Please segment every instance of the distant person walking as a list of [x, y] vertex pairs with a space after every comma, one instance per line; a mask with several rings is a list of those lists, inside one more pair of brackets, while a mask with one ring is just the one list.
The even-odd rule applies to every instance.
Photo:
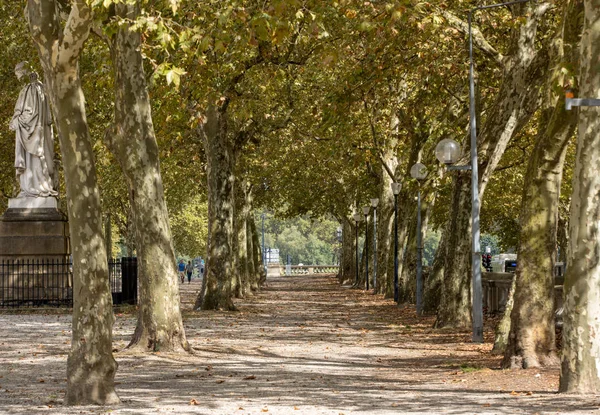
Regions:
[[193, 271], [193, 266], [190, 260], [188, 263], [185, 269], [187, 274], [188, 282], [188, 284], [191, 284], [191, 280]]
[[184, 259], [181, 259], [178, 266], [179, 276], [182, 284], [184, 283], [185, 279], [185, 272], [186, 266], [183, 260]]

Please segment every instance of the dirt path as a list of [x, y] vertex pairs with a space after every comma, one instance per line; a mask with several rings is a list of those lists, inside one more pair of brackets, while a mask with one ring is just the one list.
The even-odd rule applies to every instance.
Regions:
[[[66, 382], [65, 368], [70, 339], [70, 315], [0, 314], [0, 414], [82, 414], [97, 413], [130, 414], [168, 413], [183, 414], [396, 414], [404, 413], [461, 414], [584, 414], [599, 413], [600, 398], [557, 395], [558, 369], [513, 371], [497, 370], [498, 358], [490, 355], [491, 344], [474, 345], [469, 342], [470, 333], [454, 333], [431, 329], [432, 318], [415, 319], [413, 308], [396, 308], [392, 302], [362, 291], [339, 287], [334, 277], [306, 277], [271, 279], [259, 295], [238, 303], [240, 312], [184, 312], [186, 334], [197, 353], [189, 356], [160, 354], [140, 355], [123, 350], [134, 328], [135, 318], [129, 314], [118, 314], [115, 326], [115, 356], [120, 365], [117, 376], [118, 390], [124, 405], [112, 408], [69, 408], [62, 406]], [[182, 285], [183, 307], [189, 310], [200, 282]]]

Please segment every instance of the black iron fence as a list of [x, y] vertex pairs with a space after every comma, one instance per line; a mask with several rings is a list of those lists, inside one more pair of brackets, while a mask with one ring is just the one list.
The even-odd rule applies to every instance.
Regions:
[[[5, 260], [0, 261], [0, 308], [27, 308], [44, 306], [51, 307], [72, 307], [73, 301], [73, 266], [69, 258], [52, 259], [27, 259]], [[109, 260], [109, 269], [110, 285], [114, 304], [137, 304], [137, 258], [120, 258]]]

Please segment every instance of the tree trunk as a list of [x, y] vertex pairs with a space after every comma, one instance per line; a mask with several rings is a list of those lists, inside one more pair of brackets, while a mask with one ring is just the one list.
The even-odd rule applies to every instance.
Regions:
[[502, 319], [500, 321], [495, 331], [495, 338], [492, 353], [496, 355], [504, 354], [507, 349], [511, 327], [511, 317], [514, 301], [514, 296], [516, 285], [516, 278], [513, 278], [509, 291], [508, 297]]
[[[379, 205], [377, 209], [377, 218], [378, 222], [377, 227], [378, 232], [377, 237], [377, 280], [376, 293], [384, 294], [389, 298], [393, 298], [393, 265], [391, 269], [388, 265], [391, 257], [392, 265], [393, 263], [393, 235], [394, 213], [394, 196], [391, 187], [393, 180], [387, 172], [385, 168], [382, 168], [378, 194], [379, 200]], [[387, 164], [391, 171], [395, 171], [397, 167], [398, 163], [397, 157], [391, 153], [383, 158], [388, 160]]]
[[71, 348], [67, 361], [67, 381], [66, 404], [71, 405], [84, 405], [89, 404], [112, 405], [120, 402], [114, 388], [114, 378], [118, 365], [112, 356], [112, 328], [114, 320], [109, 282], [107, 253], [103, 233], [100, 198], [91, 142], [85, 112], [85, 103], [78, 70], [79, 57], [92, 23], [92, 11], [85, 1], [74, 1], [66, 25], [61, 24], [55, 0], [29, 0], [27, 5], [30, 30], [37, 47], [57, 125], [65, 176], [70, 233], [73, 250], [73, 291], [74, 295]]
[[248, 243], [247, 239], [248, 235], [248, 231], [247, 220], [250, 213], [251, 195], [250, 185], [245, 180], [237, 181], [235, 193], [236, 197], [234, 220], [235, 235], [234, 248], [234, 255], [236, 268], [236, 284], [234, 293], [237, 298], [242, 298], [251, 292], [249, 275], [248, 274]]
[[446, 255], [446, 232], [443, 232], [428, 277], [425, 282], [424, 290], [423, 309], [424, 313], [436, 313], [441, 302], [445, 261]]
[[127, 182], [132, 209], [137, 248], [140, 298], [137, 326], [128, 347], [146, 351], [189, 351], [190, 347], [186, 339], [180, 308], [180, 301], [175, 258], [159, 163], [159, 151], [153, 126], [150, 102], [143, 65], [140, 33], [131, 28], [139, 15], [141, 6], [137, 3], [128, 5], [116, 5], [116, 14], [129, 24], [120, 24], [113, 41], [115, 80], [115, 135], [108, 138], [110, 148], [119, 162]]
[[446, 254], [444, 266], [444, 283], [435, 327], [451, 327], [464, 329], [471, 327], [471, 282], [470, 263], [471, 241], [469, 237], [471, 232], [470, 219], [471, 215], [470, 208], [470, 173], [455, 172], [451, 212], [456, 212], [457, 216], [452, 218], [446, 233]]
[[227, 135], [228, 131], [227, 108], [227, 100], [218, 107], [210, 106], [207, 111], [203, 123], [200, 128], [203, 138], [207, 160], [207, 168], [209, 215], [209, 230], [210, 238], [208, 246], [207, 267], [205, 271], [203, 289], [199, 295], [196, 308], [200, 308], [204, 310], [235, 310], [232, 297], [232, 288], [235, 278], [232, 260], [233, 217], [234, 211], [233, 202], [233, 176], [232, 153]]
[[[570, 242], [564, 288], [563, 345], [559, 391], [570, 393], [593, 394], [600, 390], [600, 322], [598, 318], [600, 312], [600, 205], [598, 201], [598, 189], [600, 189], [600, 174], [598, 163], [600, 156], [600, 108], [582, 107], [579, 112], [577, 154], [573, 180], [573, 192], [571, 204], [570, 231]], [[596, 98], [600, 96], [600, 74], [597, 63], [600, 52], [600, 0], [585, 0], [584, 28], [581, 43], [581, 57], [580, 90], [579, 95], [583, 98]]]
[[355, 229], [351, 220], [345, 217], [343, 217], [341, 221], [342, 227], [342, 252], [340, 264], [339, 282], [342, 284], [354, 283], [355, 279], [356, 266], [355, 255]]
[[[537, 109], [539, 98], [539, 84], [544, 78], [548, 64], [546, 49], [536, 50], [536, 35], [538, 23], [550, 6], [547, 1], [532, 6], [532, 12], [528, 16], [524, 25], [520, 26], [513, 39], [510, 56], [506, 61], [502, 83], [493, 106], [487, 111], [490, 115], [486, 118], [478, 138], [478, 152], [485, 155], [480, 160], [479, 178], [480, 176], [479, 196], [481, 200], [490, 177], [496, 168], [510, 140], [525, 126]], [[447, 257], [445, 269], [443, 294], [436, 323], [438, 327], [448, 326], [466, 328], [471, 325], [471, 286], [470, 265], [472, 256], [470, 215], [471, 207], [471, 190], [466, 174], [456, 172], [460, 177], [454, 184], [454, 201], [450, 215], [452, 233], [448, 234]], [[461, 195], [455, 194], [462, 191]]]
[[399, 303], [415, 303], [416, 295], [416, 204], [411, 203], [410, 211], [406, 211], [405, 221], [407, 230], [407, 234], [405, 242], [404, 254], [402, 258], [401, 272], [399, 274]]
[[247, 282], [249, 291], [247, 292], [251, 293], [252, 291], [253, 282], [258, 280], [257, 275], [259, 275], [258, 271], [256, 267], [254, 255], [255, 249], [253, 235], [253, 212], [249, 211], [246, 220], [246, 227], [247, 235], [246, 239], [247, 245], [247, 254], [248, 258], [247, 267]]
[[254, 250], [253, 255], [254, 268], [255, 272], [253, 277], [251, 281], [251, 287], [253, 291], [257, 291], [266, 281], [266, 272], [263, 261], [262, 252], [261, 246], [259, 240], [259, 236], [254, 218], [252, 215], [250, 219], [251, 227], [251, 231]]
[[[557, 238], [558, 212], [563, 167], [567, 148], [576, 126], [576, 111], [566, 111], [564, 98], [559, 99], [555, 91], [556, 85], [564, 84], [564, 74], [559, 70], [556, 75], [551, 77], [547, 87], [547, 102], [556, 106], [544, 110], [540, 119], [540, 129], [533, 152], [529, 161], [523, 193], [520, 223], [520, 242], [518, 250], [518, 263], [515, 278], [516, 283], [511, 321], [510, 333], [503, 361], [503, 367], [520, 368], [528, 368], [550, 365], [558, 362], [555, 341], [554, 306], [554, 269]], [[565, 9], [563, 28], [558, 38], [566, 48], [576, 48], [581, 27], [579, 18], [583, 7], [572, 7], [570, 11]], [[576, 55], [571, 54], [572, 59], [563, 60], [564, 52], [561, 46], [557, 56], [557, 67], [570, 67], [577, 65]]]

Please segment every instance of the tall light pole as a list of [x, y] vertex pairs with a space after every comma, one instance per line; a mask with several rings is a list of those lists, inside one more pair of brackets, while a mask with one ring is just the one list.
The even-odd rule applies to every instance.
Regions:
[[373, 275], [373, 284], [374, 294], [377, 290], [377, 216], [376, 212], [379, 201], [378, 197], [373, 199], [371, 199], [371, 205], [373, 208], [373, 216], [374, 228], [373, 239], [374, 259], [373, 268], [374, 266]]
[[421, 193], [420, 188], [421, 180], [425, 179], [427, 175], [427, 170], [426, 166], [420, 163], [416, 163], [411, 168], [410, 173], [413, 178], [417, 180], [419, 184], [418, 191], [417, 222], [417, 265], [416, 288], [416, 307], [417, 315], [422, 315], [423, 307], [423, 289], [422, 266], [422, 243], [421, 220]]
[[[497, 8], [510, 5], [528, 2], [532, 0], [517, 0], [513, 1], [477, 7], [470, 10], [468, 17], [469, 55], [469, 96], [470, 118], [470, 155], [471, 161], [470, 166], [453, 166], [448, 169], [464, 170], [471, 169], [472, 175], [471, 191], [472, 195], [472, 307], [473, 330], [472, 335], [472, 342], [483, 343], [483, 300], [481, 274], [481, 258], [479, 221], [480, 207], [478, 179], [478, 164], [475, 98], [473, 54], [472, 17], [476, 11]], [[448, 157], [453, 151], [446, 149], [438, 149], [443, 142], [454, 141], [452, 140], [442, 140], [436, 148], [436, 155], [440, 161], [448, 165], [457, 162], [458, 156], [454, 161], [448, 162], [453, 157]]]
[[370, 209], [370, 206], [365, 206], [361, 209], [363, 209], [363, 213], [365, 218], [365, 245], [364, 243], [365, 248], [366, 270], [366, 290], [369, 290], [369, 251], [368, 246], [369, 248], [368, 237], [368, 217]]
[[358, 224], [361, 220], [361, 216], [358, 212], [353, 215], [353, 218], [355, 222], [355, 236], [356, 248], [355, 252], [356, 262], [356, 271], [355, 286], [358, 287], [359, 281], [359, 247]]
[[394, 182], [391, 185], [394, 196], [394, 300], [397, 304], [399, 300], [398, 271], [398, 204], [397, 202], [398, 196], [401, 190], [402, 184]]
[[265, 213], [263, 212], [261, 216], [262, 220], [262, 255], [264, 271], [266, 276], [267, 270], [266, 258], [265, 239], [264, 225], [265, 219]]
[[342, 228], [340, 227], [338, 227], [336, 231], [336, 236], [338, 244], [339, 242], [338, 251], [338, 256], [337, 265], [339, 265], [341, 269], [341, 264], [342, 244]]

